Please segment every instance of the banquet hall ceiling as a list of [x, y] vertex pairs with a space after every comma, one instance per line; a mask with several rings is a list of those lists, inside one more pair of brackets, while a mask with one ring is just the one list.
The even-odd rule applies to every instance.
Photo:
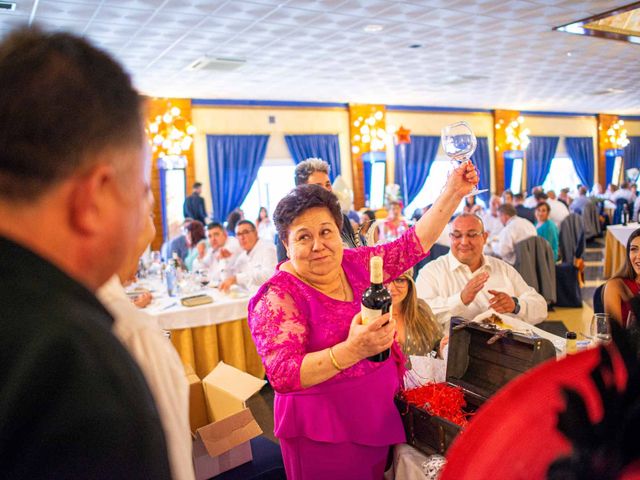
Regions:
[[[0, 35], [19, 24], [33, 23], [55, 29], [67, 29], [84, 35], [116, 56], [133, 74], [137, 87], [147, 95], [219, 99], [248, 99], [372, 103], [456, 107], [640, 114], [640, 45], [552, 31], [552, 27], [579, 20], [630, 3], [623, 0], [416, 0], [412, 1], [366, 0], [15, 0], [16, 11], [0, 12]], [[235, 59], [241, 62], [217, 62], [217, 69], [188, 69], [202, 57]]]

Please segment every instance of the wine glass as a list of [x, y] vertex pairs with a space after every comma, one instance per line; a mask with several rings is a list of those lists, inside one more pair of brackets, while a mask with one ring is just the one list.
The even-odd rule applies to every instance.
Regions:
[[[446, 126], [442, 129], [441, 136], [441, 140], [444, 152], [448, 155], [456, 167], [466, 161], [471, 161], [470, 158], [475, 151], [477, 146], [477, 140], [475, 135], [469, 124], [463, 120]], [[476, 185], [473, 189], [466, 197], [476, 195], [480, 193], [488, 191], [487, 189], [478, 190]]]
[[598, 343], [606, 343], [611, 341], [611, 328], [609, 315], [605, 313], [595, 313], [592, 318], [590, 332], [592, 340]]
[[196, 275], [199, 282], [202, 287], [202, 288], [206, 288], [210, 281], [209, 272], [207, 269], [199, 269], [201, 270], [197, 270]]

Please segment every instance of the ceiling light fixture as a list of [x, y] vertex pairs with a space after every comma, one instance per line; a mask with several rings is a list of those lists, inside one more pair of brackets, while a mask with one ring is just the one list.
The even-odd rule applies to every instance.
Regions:
[[368, 33], [375, 33], [379, 32], [383, 30], [383, 25], [377, 24], [369, 24], [364, 27], [363, 30]]

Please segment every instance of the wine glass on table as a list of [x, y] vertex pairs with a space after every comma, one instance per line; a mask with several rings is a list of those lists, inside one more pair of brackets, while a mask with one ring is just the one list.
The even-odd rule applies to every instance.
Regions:
[[206, 269], [198, 269], [196, 273], [197, 280], [200, 284], [203, 289], [206, 288], [210, 281], [209, 271]]
[[[470, 160], [477, 147], [477, 140], [475, 135], [469, 124], [463, 120], [446, 126], [441, 130], [441, 140], [444, 152], [448, 155], [456, 167], [465, 162]], [[465, 197], [474, 196], [480, 193], [488, 191], [487, 189], [478, 190], [476, 185], [473, 190]]]
[[604, 313], [595, 313], [592, 318], [590, 332], [592, 340], [598, 344], [603, 343], [607, 343], [611, 341], [611, 331], [610, 318], [608, 314]]

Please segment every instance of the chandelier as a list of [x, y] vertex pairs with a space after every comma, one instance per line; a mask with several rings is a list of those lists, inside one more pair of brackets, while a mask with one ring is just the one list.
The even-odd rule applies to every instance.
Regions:
[[169, 105], [166, 112], [162, 115], [157, 115], [153, 121], [148, 124], [148, 131], [153, 152], [160, 158], [167, 156], [181, 156], [191, 148], [196, 129], [188, 120], [181, 116], [181, 111], [178, 107]]
[[627, 136], [627, 131], [624, 127], [624, 120], [618, 120], [607, 130], [607, 134], [610, 142], [613, 147], [619, 149], [625, 148], [630, 142]]

